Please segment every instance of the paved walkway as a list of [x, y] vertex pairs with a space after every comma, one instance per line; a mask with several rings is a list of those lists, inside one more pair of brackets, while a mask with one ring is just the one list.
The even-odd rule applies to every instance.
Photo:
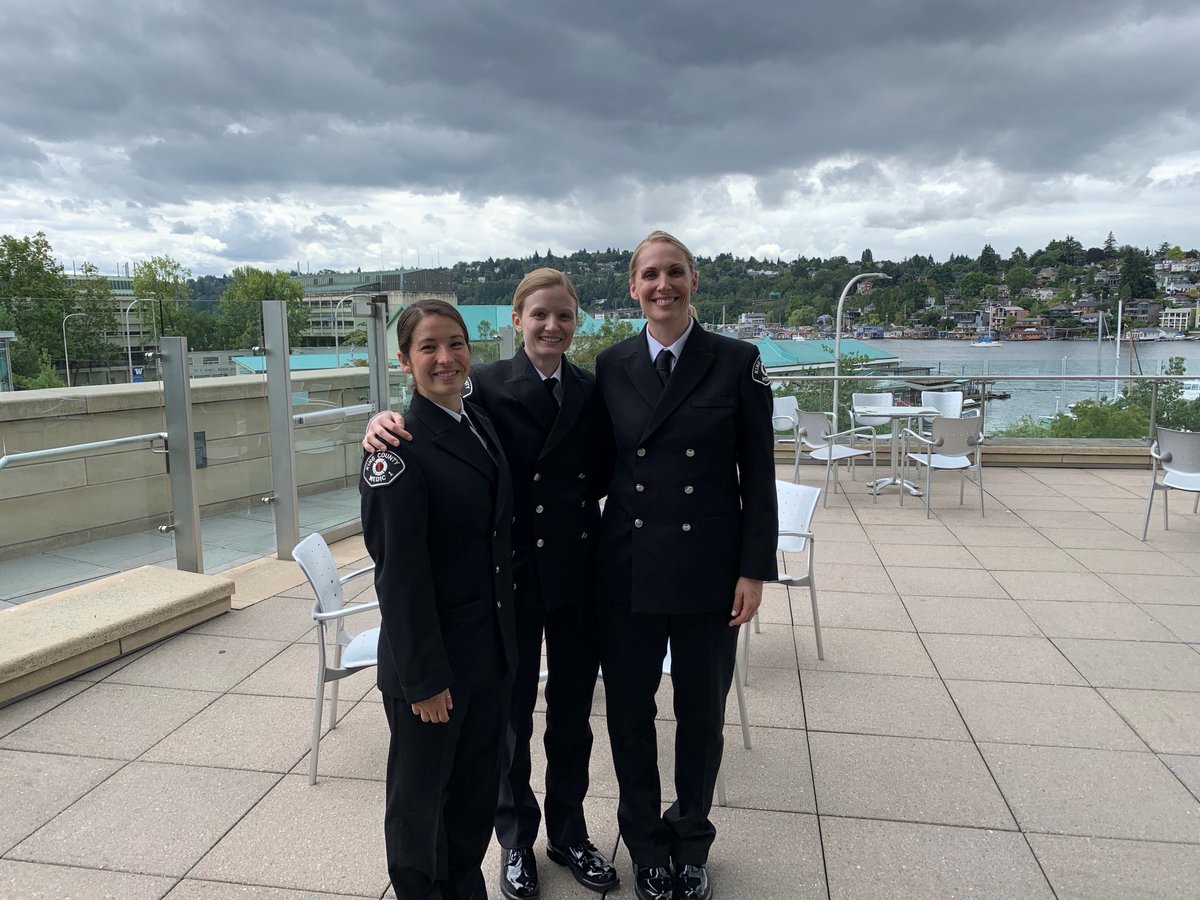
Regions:
[[[807, 598], [769, 589], [761, 634], [753, 636], [748, 694], [754, 749], [744, 750], [731, 701], [725, 771], [730, 806], [713, 812], [720, 835], [710, 863], [717, 894], [722, 898], [893, 897], [1193, 897], [1200, 871], [1200, 519], [1178, 502], [1166, 534], [1157, 513], [1148, 544], [1138, 542], [1147, 472], [989, 469], [987, 518], [956, 504], [952, 479], [934, 488], [948, 506], [929, 521], [915, 501], [901, 509], [894, 491], [873, 504], [858, 482], [817, 514], [817, 569], [827, 660], [817, 662]], [[388, 896], [380, 827], [386, 727], [370, 674], [344, 681], [340, 723], [322, 742], [320, 783], [310, 788], [305, 779], [314, 662], [308, 588], [283, 586], [275, 596], [0, 711], [0, 898], [261, 898], [289, 900]], [[589, 816], [595, 843], [613, 852], [630, 898], [630, 863], [615, 832], [615, 786], [599, 688]], [[591, 897], [542, 856], [543, 897]], [[660, 696], [662, 747], [671, 747], [670, 686]], [[347, 568], [362, 556], [361, 542], [347, 541], [335, 548]], [[496, 883], [494, 843], [487, 878]]]

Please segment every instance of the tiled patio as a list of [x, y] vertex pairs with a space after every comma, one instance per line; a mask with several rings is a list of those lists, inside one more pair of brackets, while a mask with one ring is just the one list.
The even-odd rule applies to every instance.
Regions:
[[[720, 835], [710, 862], [717, 895], [724, 898], [893, 897], [1193, 897], [1200, 873], [1200, 519], [1177, 500], [1167, 533], [1156, 510], [1148, 543], [1139, 542], [1146, 471], [990, 469], [986, 519], [969, 504], [959, 509], [952, 478], [934, 490], [944, 507], [929, 521], [916, 500], [900, 508], [894, 491], [873, 503], [859, 482], [816, 514], [817, 570], [827, 660], [817, 662], [807, 597], [769, 588], [760, 635], [753, 635], [748, 696], [754, 749], [742, 749], [735, 702], [730, 704], [725, 774], [730, 806], [713, 811]], [[319, 785], [305, 782], [314, 653], [307, 587], [284, 587], [278, 593], [153, 648], [0, 710], [0, 898], [319, 898], [388, 896], [381, 827], [386, 724], [368, 673], [343, 682], [342, 719], [323, 742]], [[596, 843], [613, 852], [630, 896], [630, 866], [615, 829], [615, 787], [599, 688], [589, 817]], [[543, 897], [591, 897], [542, 856]], [[671, 746], [669, 683], [662, 688], [662, 747]], [[362, 556], [361, 541], [346, 541], [335, 549], [347, 566]], [[488, 878], [495, 885], [496, 848], [493, 843]]]

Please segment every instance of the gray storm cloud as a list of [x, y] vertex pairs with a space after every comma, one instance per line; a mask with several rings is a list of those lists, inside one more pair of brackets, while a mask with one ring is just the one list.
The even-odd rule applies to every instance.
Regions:
[[[345, 192], [406, 191], [419, 195], [454, 194], [476, 208], [492, 200], [604, 207], [614, 191], [629, 197], [625, 218], [640, 221], [633, 192], [695, 192], [724, 177], [750, 178], [762, 210], [784, 210], [818, 194], [901, 194], [889, 171], [951, 169], [962, 159], [988, 164], [1015, 204], [1029, 202], [1030, 186], [1083, 174], [1136, 184], [1160, 156], [1196, 145], [1200, 100], [1164, 50], [1200, 41], [1200, 8], [1185, 2], [875, 2], [843, 4], [675, 2], [582, 4], [469, 0], [433, 4], [208, 2], [204, 4], [8, 0], [0, 21], [0, 183], [11, 191], [132, 201], [151, 210], [171, 204], [268, 202], [286, 194], [318, 207]], [[236, 258], [294, 258], [301, 225], [277, 236], [260, 212], [224, 218], [217, 241], [245, 241]], [[941, 198], [914, 203], [897, 216], [965, 214], [1005, 199]], [[611, 221], [596, 220], [559, 238], [612, 242]], [[165, 215], [163, 231], [187, 236], [174, 209]], [[679, 211], [647, 209], [645, 221], [670, 220]], [[822, 161], [841, 158], [846, 166], [813, 173]], [[884, 210], [863, 211], [871, 221], [888, 218]]]

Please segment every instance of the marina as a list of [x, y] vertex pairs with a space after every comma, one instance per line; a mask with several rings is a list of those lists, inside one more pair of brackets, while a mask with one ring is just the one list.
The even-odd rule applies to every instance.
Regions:
[[[1187, 374], [1200, 377], [1200, 341], [1139, 341], [1132, 344], [1125, 342], [1121, 343], [1119, 364], [1114, 342], [1076, 341], [1028, 341], [1008, 342], [983, 352], [965, 341], [884, 339], [871, 342], [871, 346], [900, 359], [902, 369], [925, 368], [932, 374], [952, 379], [995, 378], [1001, 379], [988, 393], [995, 391], [1011, 394], [1007, 399], [990, 399], [986, 411], [989, 432], [1002, 428], [1028, 416], [1038, 420], [1079, 400], [1113, 397], [1114, 383], [1108, 379], [1117, 374], [1157, 374], [1165, 369], [1170, 358], [1183, 357]], [[1058, 375], [1102, 375], [1106, 377], [1095, 384], [1059, 381]], [[1047, 380], [1005, 383], [1003, 375], [1034, 375], [1045, 374]]]

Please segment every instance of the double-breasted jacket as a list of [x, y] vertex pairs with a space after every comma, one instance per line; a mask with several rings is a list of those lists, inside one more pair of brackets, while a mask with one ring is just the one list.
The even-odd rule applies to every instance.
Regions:
[[664, 388], [655, 371], [644, 332], [609, 348], [597, 360], [597, 381], [613, 428], [615, 467], [603, 514], [600, 576], [601, 590], [627, 597], [633, 612], [673, 614], [730, 610], [738, 577], [768, 580], [776, 577], [777, 516], [769, 381], [755, 347], [748, 343], [707, 332], [696, 323]]

